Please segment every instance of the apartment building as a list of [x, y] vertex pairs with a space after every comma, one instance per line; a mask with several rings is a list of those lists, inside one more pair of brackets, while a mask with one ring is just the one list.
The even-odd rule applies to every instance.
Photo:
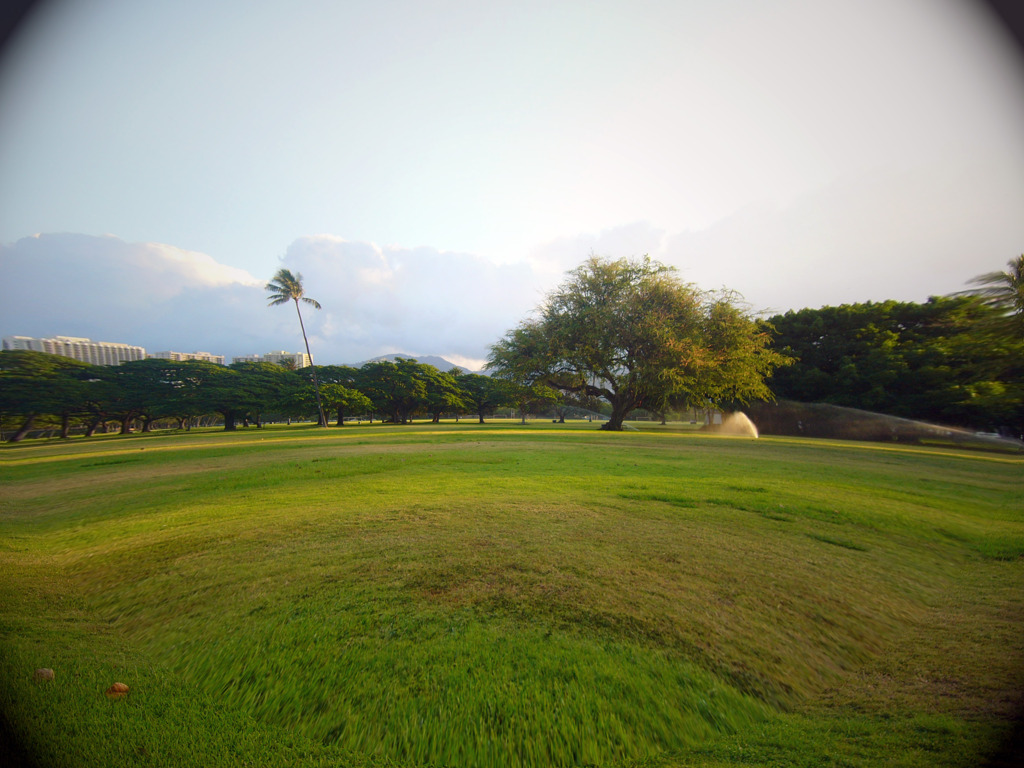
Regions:
[[295, 369], [306, 367], [310, 365], [310, 356], [304, 353], [292, 353], [283, 351], [269, 352], [261, 356], [255, 354], [236, 357], [231, 358], [233, 362], [267, 362], [287, 366], [294, 366]]
[[189, 361], [193, 360], [202, 361], [223, 365], [225, 364], [225, 356], [221, 355], [216, 355], [206, 352], [200, 352], [186, 353], [171, 351], [160, 351], [147, 355], [152, 358], [163, 359], [174, 361]]
[[21, 336], [5, 336], [2, 340], [3, 350], [31, 350], [70, 358], [95, 365], [112, 366], [129, 361], [145, 359], [146, 353], [143, 347], [113, 342], [101, 342], [79, 337], [57, 336], [50, 338], [37, 338]]

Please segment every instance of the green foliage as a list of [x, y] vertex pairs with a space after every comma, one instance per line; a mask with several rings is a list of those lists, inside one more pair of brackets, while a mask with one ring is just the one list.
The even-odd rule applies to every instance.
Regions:
[[1005, 271], [988, 273], [974, 278], [970, 282], [978, 287], [956, 294], [975, 298], [993, 311], [993, 315], [985, 322], [985, 329], [999, 336], [1018, 341], [1024, 340], [1024, 254], [1009, 261]]
[[233, 402], [237, 411], [252, 415], [259, 425], [261, 421], [261, 414], [275, 411], [290, 410], [296, 402], [300, 400], [301, 380], [293, 370], [271, 363], [246, 361], [232, 364], [230, 369], [238, 372]]
[[425, 393], [423, 401], [423, 410], [431, 415], [434, 423], [439, 423], [442, 413], [456, 413], [465, 409], [466, 405], [464, 394], [459, 385], [457, 375], [451, 372], [443, 372], [430, 365], [420, 364], [419, 372], [424, 382], [425, 388]]
[[500, 407], [508, 406], [514, 402], [513, 392], [507, 380], [479, 374], [463, 373], [456, 378], [463, 395], [463, 401], [467, 410], [478, 415], [478, 423], [485, 424], [485, 417], [491, 414]]
[[805, 402], [823, 402], [904, 417], [957, 425], [991, 428], [1001, 425], [1014, 425], [1024, 430], [1024, 377], [1020, 362], [1024, 355], [1024, 342], [993, 338], [986, 329], [994, 311], [967, 297], [931, 298], [924, 304], [889, 301], [794, 311], [771, 318], [778, 348], [799, 360], [794, 366], [777, 370], [768, 383], [779, 397]]
[[386, 415], [392, 423], [401, 424], [406, 423], [426, 399], [427, 388], [422, 366], [414, 359], [399, 358], [395, 361], [375, 361], [364, 364], [359, 370], [359, 387], [370, 400], [377, 411]]
[[704, 338], [707, 349], [708, 362], [697, 369], [698, 384], [683, 391], [689, 406], [708, 405], [727, 408], [757, 400], [766, 401], [773, 399], [773, 394], [765, 381], [773, 372], [792, 363], [792, 359], [771, 348], [773, 330], [770, 324], [758, 321], [753, 318], [738, 295], [728, 290], [707, 293], [704, 311]]
[[44, 413], [62, 417], [65, 437], [70, 417], [87, 411], [89, 400], [97, 395], [99, 389], [93, 384], [100, 373], [99, 368], [72, 359], [29, 350], [0, 350], [0, 416], [12, 416], [21, 420], [21, 426], [9, 439], [12, 443], [23, 439], [37, 418]]
[[[241, 420], [254, 420], [259, 427], [265, 414], [305, 417], [317, 411], [318, 395], [328, 409], [336, 412], [339, 427], [347, 414], [381, 412], [397, 423], [408, 422], [414, 415], [428, 413], [437, 423], [443, 413], [458, 413], [471, 407], [466, 388], [474, 379], [442, 371], [412, 359], [368, 364], [359, 369], [346, 366], [311, 366], [296, 370], [269, 363], [239, 362], [226, 367], [198, 361], [179, 362], [156, 359], [130, 362], [116, 367], [96, 367], [52, 355], [16, 352], [0, 359], [0, 416], [16, 417], [25, 425], [16, 439], [21, 439], [37, 418], [63, 419], [65, 430], [75, 418], [90, 423], [89, 435], [98, 423], [117, 420], [125, 434], [139, 421], [146, 432], [157, 419], [176, 419], [181, 426], [202, 415], [221, 414], [226, 431], [233, 431]], [[477, 387], [477, 395], [489, 388], [501, 392], [501, 405], [509, 401], [506, 384], [494, 385], [487, 379], [484, 387]], [[485, 412], [492, 406], [484, 401]]]
[[343, 426], [345, 416], [368, 413], [372, 407], [371, 401], [361, 392], [355, 389], [351, 389], [337, 383], [327, 383], [321, 385], [320, 391], [324, 407], [329, 411], [334, 411], [337, 415], [337, 426]]
[[277, 306], [293, 300], [296, 304], [301, 301], [312, 306], [316, 309], [321, 309], [321, 305], [315, 300], [304, 295], [301, 273], [291, 273], [289, 269], [281, 268], [264, 288], [269, 292], [268, 301], [270, 306]]
[[614, 261], [591, 257], [548, 297], [535, 319], [525, 321], [492, 347], [488, 366], [518, 385], [529, 388], [539, 384], [576, 396], [600, 398], [611, 404], [613, 413], [604, 428], [618, 430], [627, 414], [638, 407], [661, 411], [673, 400], [707, 403], [722, 403], [769, 396], [763, 377], [784, 361], [783, 356], [767, 347], [768, 335], [739, 305], [733, 293], [705, 294], [677, 279], [672, 269], [648, 259]]

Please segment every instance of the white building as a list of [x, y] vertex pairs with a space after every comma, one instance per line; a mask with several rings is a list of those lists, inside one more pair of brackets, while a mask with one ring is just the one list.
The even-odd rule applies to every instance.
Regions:
[[185, 353], [170, 351], [163, 351], [149, 354], [150, 358], [164, 359], [174, 361], [186, 361], [195, 360], [224, 365], [226, 358], [222, 355], [216, 355], [206, 352], [201, 352]]
[[302, 353], [290, 353], [283, 351], [269, 352], [263, 356], [263, 361], [283, 365], [293, 364], [296, 369], [310, 366], [311, 363], [309, 355]]
[[3, 350], [31, 350], [66, 357], [96, 365], [113, 366], [129, 361], [145, 359], [146, 353], [143, 347], [111, 342], [96, 342], [87, 338], [60, 336], [49, 338], [38, 338], [19, 336], [7, 336], [2, 339]]
[[269, 352], [264, 355], [248, 355], [237, 357], [233, 357], [233, 362], [265, 362], [288, 366], [292, 366], [296, 369], [310, 366], [310, 356], [304, 353], [291, 353], [283, 351]]

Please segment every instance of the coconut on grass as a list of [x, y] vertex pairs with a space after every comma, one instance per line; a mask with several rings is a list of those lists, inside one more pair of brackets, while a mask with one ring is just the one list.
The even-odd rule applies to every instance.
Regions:
[[114, 682], [106, 691], [107, 698], [116, 699], [124, 697], [128, 693], [129, 688], [126, 684], [119, 682]]

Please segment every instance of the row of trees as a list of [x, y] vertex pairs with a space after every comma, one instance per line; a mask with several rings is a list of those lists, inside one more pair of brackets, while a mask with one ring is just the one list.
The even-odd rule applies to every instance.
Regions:
[[777, 397], [807, 403], [826, 403], [907, 418], [1019, 435], [1024, 433], [1024, 255], [1009, 262], [1007, 271], [988, 273], [971, 281], [977, 287], [946, 297], [933, 297], [923, 304], [891, 301], [792, 311], [770, 318], [775, 347], [795, 360], [794, 365], [777, 370], [767, 382]]
[[437, 421], [444, 414], [476, 414], [481, 422], [498, 408], [521, 402], [509, 381], [460, 371], [445, 372], [412, 359], [369, 362], [359, 368], [331, 365], [290, 370], [277, 364], [245, 362], [224, 366], [198, 361], [181, 362], [157, 359], [128, 362], [116, 367], [94, 366], [67, 358], [31, 351], [0, 351], [0, 416], [12, 426], [10, 441], [18, 441], [35, 428], [53, 425], [66, 438], [75, 427], [90, 435], [114, 422], [123, 433], [138, 427], [148, 432], [156, 422], [170, 421], [182, 429], [212, 414], [229, 430], [252, 423], [260, 427], [265, 419], [318, 417], [317, 389], [322, 407], [341, 426], [347, 417], [362, 416], [400, 423], [425, 413]]
[[[358, 369], [344, 366], [314, 366], [295, 372], [271, 364], [245, 363], [230, 366], [150, 360], [101, 369], [37, 353], [0, 353], [0, 414], [21, 419], [13, 439], [20, 439], [42, 414], [58, 420], [65, 435], [77, 420], [89, 432], [114, 419], [127, 431], [136, 420], [146, 429], [157, 419], [176, 418], [183, 426], [199, 415], [217, 413], [229, 431], [240, 421], [260, 422], [266, 414], [297, 417], [317, 412], [324, 427], [330, 411], [341, 425], [346, 414], [378, 414], [400, 424], [417, 414], [476, 413], [480, 419], [500, 406], [517, 406], [523, 413], [540, 405], [572, 405], [610, 412], [605, 428], [619, 430], [628, 414], [639, 408], [658, 414], [689, 407], [731, 408], [777, 396], [807, 402], [821, 402], [952, 424], [1024, 427], [1024, 255], [1003, 272], [979, 276], [975, 289], [922, 304], [887, 302], [801, 310], [761, 321], [730, 291], [704, 291], [680, 281], [673, 269], [649, 260], [589, 258], [524, 321], [492, 346], [488, 365], [494, 376], [444, 372], [412, 360], [371, 362]], [[281, 270], [267, 286], [271, 305], [303, 301], [318, 308], [320, 304], [304, 296], [300, 276]]]
[[[238, 363], [230, 366], [151, 359], [105, 369], [33, 352], [0, 353], [0, 413], [20, 423], [11, 440], [21, 440], [43, 416], [58, 421], [63, 436], [79, 423], [89, 435], [103, 424], [118, 422], [125, 433], [138, 421], [145, 432], [157, 420], [175, 419], [183, 427], [206, 414], [217, 414], [228, 431], [252, 420], [258, 427], [266, 416], [299, 417], [315, 413], [326, 427], [329, 412], [342, 424], [346, 415], [375, 414], [399, 424], [418, 414], [477, 414], [480, 420], [499, 407], [517, 407], [521, 413], [557, 406], [609, 411], [604, 428], [619, 429], [628, 413], [640, 408], [658, 414], [686, 407], [723, 406], [771, 397], [764, 378], [789, 359], [770, 348], [770, 334], [730, 292], [704, 292], [679, 281], [674, 270], [647, 259], [610, 261], [593, 257], [571, 273], [565, 283], [549, 296], [536, 317], [521, 324], [492, 347], [488, 365], [494, 375], [447, 373], [414, 360], [374, 361], [357, 369], [345, 366], [312, 366], [295, 371], [267, 363]], [[272, 305], [305, 300], [300, 276], [280, 271], [267, 287]]]

